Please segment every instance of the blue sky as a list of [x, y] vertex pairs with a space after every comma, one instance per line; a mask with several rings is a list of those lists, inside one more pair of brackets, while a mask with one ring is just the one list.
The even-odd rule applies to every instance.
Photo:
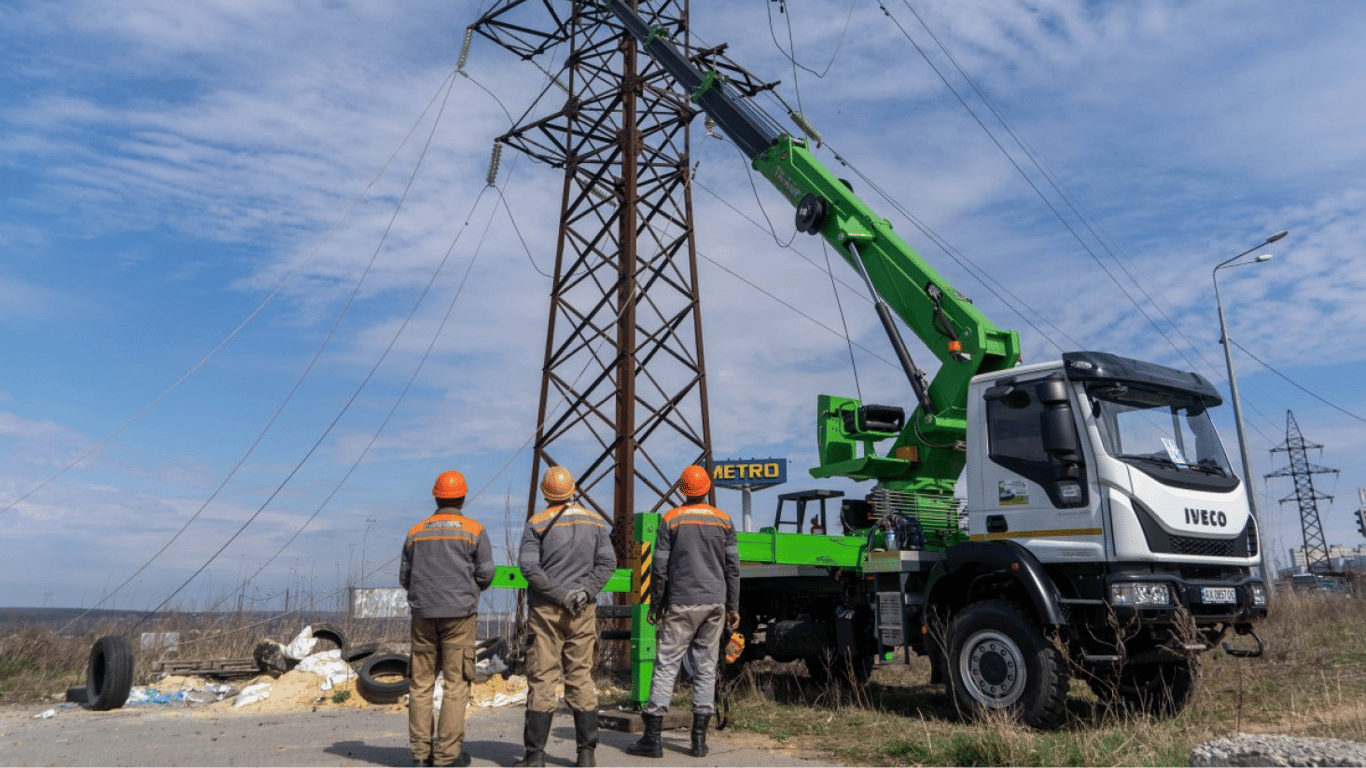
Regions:
[[[402, 533], [428, 511], [430, 481], [447, 467], [465, 470], [476, 493], [468, 510], [491, 526], [501, 562], [520, 528], [528, 477], [558, 204], [559, 172], [505, 152], [496, 192], [484, 189], [491, 143], [542, 91], [541, 69], [476, 40], [465, 73], [450, 80], [475, 4], [411, 0], [402, 3], [17, 0], [0, 6], [0, 328], [8, 375], [0, 381], [0, 501], [3, 523], [5, 605], [89, 606], [126, 581], [106, 606], [151, 608], [209, 561], [174, 605], [208, 606], [260, 569], [243, 593], [267, 605], [283, 587], [323, 594], [369, 567], [368, 586], [392, 586]], [[1361, 545], [1352, 517], [1366, 476], [1366, 348], [1357, 339], [1365, 325], [1366, 137], [1366, 6], [1345, 2], [904, 2], [745, 2], [693, 5], [697, 41], [731, 43], [730, 56], [780, 89], [824, 134], [826, 163], [837, 154], [887, 194], [864, 197], [997, 324], [1022, 331], [1026, 361], [1055, 357], [1061, 348], [1096, 348], [1201, 371], [1227, 392], [1210, 268], [1285, 228], [1270, 263], [1219, 273], [1232, 338], [1312, 395], [1238, 351], [1235, 358], [1268, 538], [1280, 555], [1301, 540], [1291, 481], [1260, 479], [1283, 466], [1286, 410], [1325, 451], [1310, 461], [1342, 471], [1314, 479], [1336, 502], [1320, 507], [1329, 542]], [[852, 274], [841, 274], [841, 317], [817, 241], [792, 238], [790, 212], [725, 142], [694, 133], [695, 197], [714, 447], [718, 457], [788, 457], [790, 484], [755, 496], [756, 519], [770, 520], [776, 491], [857, 485], [801, 480], [814, 458], [812, 419], [816, 393], [863, 393], [881, 403], [909, 399], [898, 370], [863, 351], [851, 356], [839, 328], [887, 360], [892, 357]], [[1083, 223], [935, 45], [938, 39], [1086, 217]], [[954, 259], [898, 212], [905, 209], [954, 249]], [[1229, 413], [1219, 421], [1230, 454], [1237, 452]], [[33, 490], [98, 444], [79, 465]]]

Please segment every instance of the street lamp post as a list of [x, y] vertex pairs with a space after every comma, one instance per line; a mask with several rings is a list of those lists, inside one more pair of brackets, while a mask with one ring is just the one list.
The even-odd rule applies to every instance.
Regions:
[[1282, 230], [1268, 237], [1261, 243], [1215, 266], [1212, 271], [1212, 279], [1216, 296], [1216, 304], [1221, 334], [1220, 342], [1224, 349], [1228, 378], [1246, 493], [1250, 511], [1257, 524], [1261, 537], [1258, 542], [1260, 564], [1263, 580], [1272, 581], [1266, 571], [1266, 542], [1260, 539], [1265, 538], [1266, 532], [1262, 525], [1252, 481], [1251, 466], [1243, 424], [1241, 405], [1231, 353], [1231, 347], [1218, 288], [1217, 273], [1220, 268], [1242, 266], [1265, 262], [1274, 257], [1270, 254], [1261, 254], [1251, 261], [1233, 264], [1237, 260], [1266, 245], [1276, 242], [1287, 235], [1288, 231]]
[[361, 571], [360, 574], [360, 585], [363, 589], [366, 576], [366, 557], [365, 553], [368, 540], [368, 536], [371, 525], [376, 524], [378, 520], [366, 518], [365, 521], [366, 525], [362, 545]]

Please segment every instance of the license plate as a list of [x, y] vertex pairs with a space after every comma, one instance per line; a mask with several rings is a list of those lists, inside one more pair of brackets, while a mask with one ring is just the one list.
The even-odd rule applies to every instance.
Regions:
[[1232, 604], [1236, 603], [1236, 592], [1234, 588], [1228, 587], [1206, 587], [1201, 589], [1201, 598], [1202, 602], [1210, 604]]

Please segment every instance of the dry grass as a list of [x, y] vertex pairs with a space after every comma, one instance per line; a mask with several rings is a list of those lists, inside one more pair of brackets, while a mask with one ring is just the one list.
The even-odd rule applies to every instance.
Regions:
[[[1073, 681], [1062, 728], [1045, 734], [999, 722], [969, 724], [960, 721], [943, 686], [930, 686], [928, 665], [923, 658], [877, 667], [869, 684], [854, 690], [810, 682], [802, 664], [756, 663], [732, 686], [732, 727], [760, 732], [842, 762], [863, 765], [1184, 765], [1195, 744], [1233, 732], [1285, 733], [1366, 741], [1366, 601], [1337, 594], [1278, 595], [1271, 618], [1257, 627], [1267, 649], [1261, 659], [1237, 659], [1218, 651], [1204, 655], [1200, 689], [1192, 706], [1170, 720], [1124, 719], [1105, 709], [1083, 683]], [[41, 627], [0, 627], [0, 702], [24, 702], [47, 698], [83, 683], [89, 649], [97, 637], [128, 632], [131, 622], [106, 619], [67, 634]], [[289, 640], [308, 621], [298, 615], [263, 624], [253, 615], [224, 615], [212, 620], [182, 613], [141, 631], [181, 633], [180, 659], [248, 657], [261, 637]], [[407, 621], [347, 624], [338, 622], [353, 643], [405, 640]], [[135, 681], [149, 683], [156, 654], [138, 651]], [[627, 674], [604, 694], [606, 700], [628, 698]], [[603, 643], [603, 660], [610, 658], [620, 643]], [[676, 702], [686, 708], [687, 691], [679, 690]]]
[[[407, 620], [355, 622], [297, 615], [268, 618], [246, 613], [209, 616], [192, 613], [172, 613], [159, 620], [136, 625], [133, 615], [86, 621], [62, 632], [63, 621], [53, 621], [48, 625], [0, 626], [0, 703], [30, 703], [63, 694], [68, 687], [84, 685], [91, 647], [98, 638], [109, 635], [128, 635], [134, 644], [134, 684], [148, 683], [153, 679], [153, 667], [158, 661], [169, 660], [250, 658], [257, 643], [266, 638], [288, 642], [307, 625], [322, 620], [340, 626], [352, 644], [402, 642], [407, 640]], [[179, 633], [177, 649], [143, 648], [140, 641], [143, 633]]]
[[1203, 656], [1203, 674], [1195, 701], [1182, 714], [1167, 720], [1121, 717], [1103, 707], [1083, 682], [1072, 682], [1064, 725], [1055, 732], [1036, 732], [1001, 721], [971, 724], [960, 721], [943, 686], [928, 686], [929, 664], [922, 658], [877, 667], [869, 685], [854, 691], [810, 684], [799, 665], [753, 665], [737, 683], [732, 699], [734, 725], [766, 733], [777, 739], [823, 750], [832, 758], [857, 765], [1139, 766], [1185, 765], [1195, 744], [1233, 732], [1283, 733], [1366, 741], [1366, 601], [1330, 594], [1284, 595], [1274, 604], [1272, 617], [1258, 628], [1267, 648], [1261, 659], [1238, 659], [1217, 650]]

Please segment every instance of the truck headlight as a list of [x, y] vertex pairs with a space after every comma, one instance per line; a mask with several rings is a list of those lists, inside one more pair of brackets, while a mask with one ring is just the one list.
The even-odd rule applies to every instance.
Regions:
[[1253, 605], [1260, 607], [1266, 607], [1268, 603], [1268, 598], [1266, 586], [1262, 583], [1253, 583], [1249, 585], [1249, 590]]
[[1162, 582], [1126, 582], [1112, 584], [1110, 591], [1111, 603], [1115, 605], [1134, 606], [1166, 606], [1172, 604], [1171, 595], [1168, 585]]

